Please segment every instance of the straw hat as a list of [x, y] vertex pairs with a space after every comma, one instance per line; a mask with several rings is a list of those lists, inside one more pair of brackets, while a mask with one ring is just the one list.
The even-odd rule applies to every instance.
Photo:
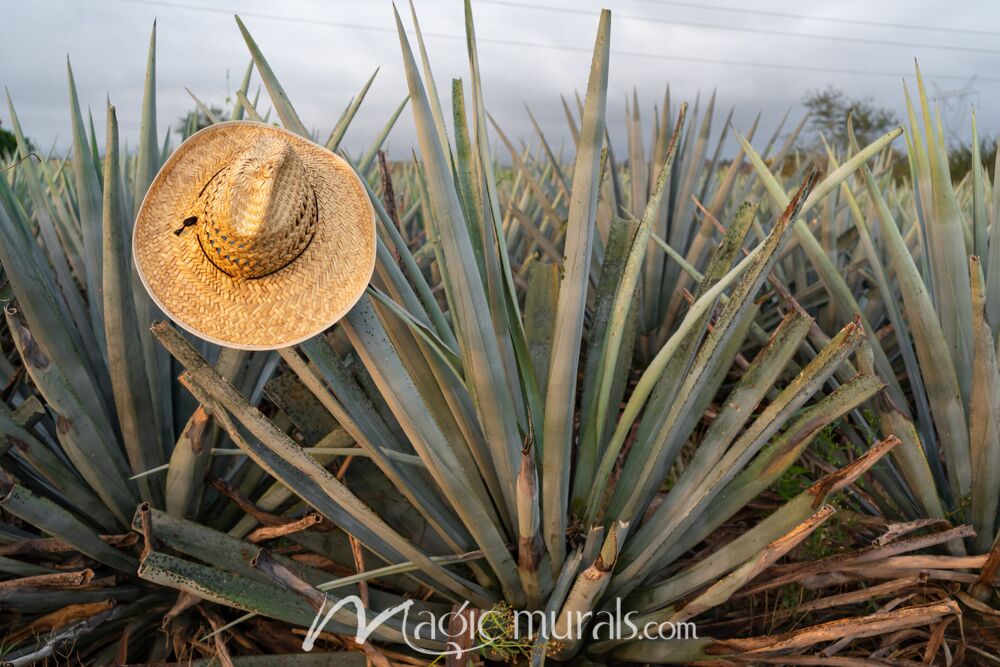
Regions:
[[133, 232], [133, 252], [139, 276], [154, 301], [173, 320], [196, 335], [220, 345], [244, 349], [272, 349], [296, 344], [321, 332], [345, 315], [361, 297], [373, 273], [376, 249], [374, 213], [363, 183], [346, 161], [322, 147], [279, 128], [253, 122], [229, 122], [213, 125], [194, 134], [177, 149], [156, 176], [141, 206]]

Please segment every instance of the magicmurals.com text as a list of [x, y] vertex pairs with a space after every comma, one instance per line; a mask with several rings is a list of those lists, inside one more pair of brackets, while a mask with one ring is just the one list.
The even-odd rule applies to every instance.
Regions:
[[412, 649], [424, 654], [439, 655], [476, 650], [490, 645], [498, 639], [498, 628], [502, 627], [506, 639], [529, 640], [539, 636], [561, 642], [582, 640], [674, 640], [697, 639], [697, 628], [694, 622], [677, 622], [640, 619], [636, 611], [623, 611], [621, 600], [616, 600], [613, 608], [594, 611], [568, 611], [548, 613], [540, 610], [471, 610], [468, 601], [449, 613], [436, 614], [426, 609], [410, 610], [417, 602], [409, 600], [385, 610], [368, 620], [363, 604], [357, 596], [348, 596], [335, 601], [326, 598], [309, 628], [302, 645], [305, 651], [312, 650], [315, 640], [330, 622], [349, 626], [350, 610], [354, 611], [355, 643], [362, 644], [377, 630], [382, 629], [381, 636], [390, 641], [404, 643]]

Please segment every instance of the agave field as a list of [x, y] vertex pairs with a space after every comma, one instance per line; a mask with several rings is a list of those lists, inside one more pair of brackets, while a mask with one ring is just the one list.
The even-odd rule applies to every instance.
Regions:
[[[71, 153], [36, 155], [9, 92], [9, 113], [19, 149], [0, 176], [0, 255], [4, 312], [0, 343], [0, 659], [3, 664], [365, 665], [488, 664], [993, 664], [1000, 660], [1000, 514], [1000, 242], [1000, 193], [975, 147], [971, 172], [953, 179], [939, 122], [917, 71], [906, 126], [844, 153], [799, 150], [804, 123], [763, 138], [720, 117], [713, 99], [691, 105], [667, 95], [648, 113], [637, 94], [628, 103], [627, 138], [608, 135], [611, 13], [601, 13], [585, 91], [561, 99], [575, 150], [558, 153], [533, 118], [535, 137], [509, 137], [488, 113], [470, 3], [465, 3], [469, 77], [439, 87], [415, 15], [395, 18], [408, 89], [369, 149], [349, 155], [341, 145], [372, 81], [365, 82], [326, 138], [309, 132], [246, 26], [237, 18], [251, 61], [226, 118], [199, 101], [183, 138], [205, 123], [245, 120], [278, 124], [346, 157], [364, 180], [376, 212], [379, 243], [374, 280], [357, 306], [328, 332], [289, 349], [255, 352], [222, 349], [181, 332], [158, 312], [133, 269], [130, 231], [147, 188], [175, 144], [157, 125], [155, 28], [150, 42], [139, 138], [120, 140], [114, 107], [85, 116], [69, 70]], [[412, 114], [419, 142], [412, 161], [389, 162], [381, 148], [401, 112]], [[636, 637], [601, 629], [595, 619], [616, 609], [639, 626], [697, 628], [687, 636]], [[417, 636], [395, 608], [450, 620]], [[374, 631], [359, 639], [351, 600]], [[553, 619], [527, 631], [524, 611]], [[104, 147], [94, 137], [97, 122], [107, 123]]]

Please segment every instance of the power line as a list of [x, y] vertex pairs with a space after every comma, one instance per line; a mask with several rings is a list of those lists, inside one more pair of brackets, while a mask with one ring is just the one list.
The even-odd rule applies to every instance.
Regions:
[[[725, 59], [716, 59], [618, 50], [612, 49], [611, 53], [618, 56], [713, 65], [737, 66], [785, 71], [805, 71], [835, 74], [905, 78], [908, 74], [896, 72], [775, 63]], [[153, 6], [232, 16], [238, 13], [241, 17], [280, 21], [315, 26], [337, 27], [364, 31], [396, 34], [396, 29], [297, 16], [233, 10], [180, 3], [172, 3], [161, 0], [112, 0], [128, 4]], [[482, 43], [592, 54], [592, 48], [483, 37], [477, 36], [477, 42]], [[465, 41], [464, 35], [422, 31], [425, 37], [432, 38]], [[948, 74], [936, 75], [924, 73], [925, 79], [968, 80], [970, 76]], [[1000, 82], [1000, 77], [976, 77], [979, 82]]]
[[[974, 47], [934, 44], [833, 35], [814, 34], [743, 26], [732, 26], [692, 21], [687, 21], [648, 16], [614, 13], [615, 19], [651, 23], [655, 23], [708, 30], [725, 31], [809, 39], [905, 48], [991, 54], [1000, 56], [1000, 50]], [[566, 7], [557, 7], [532, 3], [517, 2], [510, 0], [476, 0], [477, 4], [487, 4], [533, 10], [588, 16], [599, 16], [595, 11]]]
[[882, 28], [915, 30], [934, 32], [991, 36], [995, 37], [1000, 36], [1000, 32], [963, 28], [954, 28], [889, 22], [798, 14], [793, 13], [704, 4], [693, 2], [685, 2], [677, 0], [629, 0], [653, 5], [683, 7], [703, 10], [778, 18], [783, 18], [840, 24], [845, 25], [858, 25]]

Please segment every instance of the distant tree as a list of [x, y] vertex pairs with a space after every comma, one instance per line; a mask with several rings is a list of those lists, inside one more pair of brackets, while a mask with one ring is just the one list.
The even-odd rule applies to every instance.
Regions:
[[[15, 155], [17, 148], [16, 138], [13, 133], [0, 127], [0, 157], [5, 157]], [[2, 125], [2, 121], [0, 121], [0, 125]]]
[[864, 146], [899, 124], [896, 114], [889, 109], [877, 106], [871, 97], [859, 98], [851, 98], [843, 91], [831, 84], [824, 89], [811, 91], [805, 95], [801, 103], [809, 110], [811, 128], [825, 137], [828, 143], [839, 151], [844, 151], [848, 147], [847, 123], [848, 115], [852, 117], [854, 130], [860, 145]]
[[[964, 142], [959, 144], [950, 146], [948, 150], [948, 159], [950, 172], [953, 180], [957, 181], [963, 178], [970, 170], [972, 166], [972, 143]], [[990, 174], [992, 179], [995, 165], [998, 147], [998, 139], [994, 137], [987, 137], [980, 140], [980, 157], [984, 167]]]
[[[192, 134], [210, 125], [211, 123], [208, 117], [199, 107], [181, 116], [178, 121], [177, 132], [185, 139]], [[212, 114], [219, 119], [228, 119], [228, 115], [224, 109], [213, 104], [209, 107]]]

